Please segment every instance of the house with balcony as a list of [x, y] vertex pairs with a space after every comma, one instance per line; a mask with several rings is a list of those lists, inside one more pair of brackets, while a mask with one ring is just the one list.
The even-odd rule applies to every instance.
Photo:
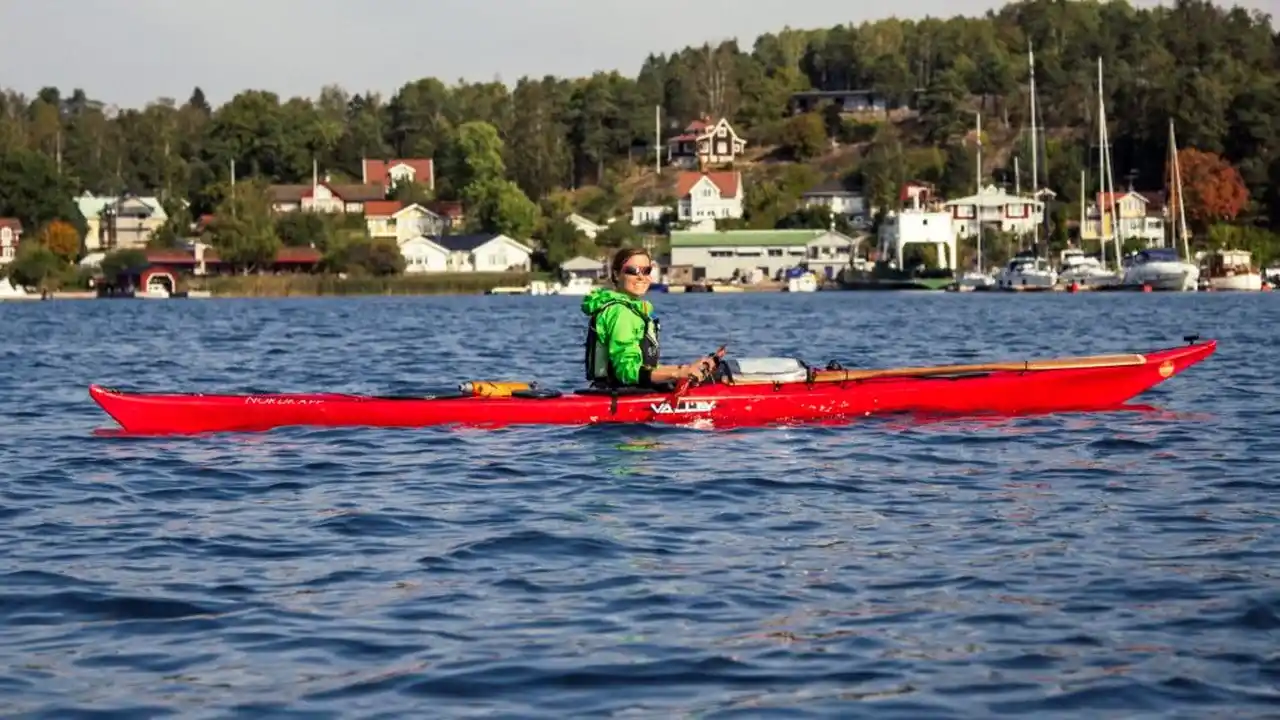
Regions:
[[154, 233], [168, 221], [168, 216], [159, 199], [153, 196], [124, 195], [120, 196], [97, 196], [87, 192], [76, 198], [77, 206], [87, 225], [84, 247], [87, 253], [117, 249], [145, 248]]
[[703, 117], [688, 124], [682, 133], [667, 140], [667, 163], [691, 169], [695, 168], [700, 169], [715, 165], [730, 163], [745, 152], [746, 141], [740, 137], [724, 117], [714, 122], [708, 117]]
[[994, 185], [987, 185], [976, 194], [947, 201], [942, 204], [943, 209], [951, 215], [952, 231], [961, 239], [976, 237], [980, 228], [986, 231], [1031, 234], [1044, 220], [1045, 204], [1043, 200], [1009, 193]]
[[1091, 203], [1086, 207], [1084, 220], [1080, 225], [1080, 240], [1087, 241], [1112, 240], [1114, 227], [1122, 244], [1133, 237], [1142, 240], [1146, 247], [1163, 247], [1166, 243], [1166, 231], [1168, 209], [1163, 192], [1141, 192], [1131, 190], [1121, 193], [1097, 193]]
[[0, 267], [12, 262], [16, 257], [23, 230], [22, 222], [16, 218], [8, 217], [0, 217]]
[[677, 178], [676, 196], [677, 200], [676, 216], [678, 221], [704, 224], [714, 228], [714, 220], [722, 218], [741, 218], [744, 212], [743, 207], [744, 192], [741, 173], [736, 171], [719, 171], [715, 172], [681, 172]]

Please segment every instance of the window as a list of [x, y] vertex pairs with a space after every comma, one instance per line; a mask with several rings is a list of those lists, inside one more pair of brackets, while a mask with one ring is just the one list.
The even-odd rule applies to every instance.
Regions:
[[783, 251], [780, 249], [775, 249], [771, 248], [767, 251], [769, 257], [780, 257], [783, 255]]

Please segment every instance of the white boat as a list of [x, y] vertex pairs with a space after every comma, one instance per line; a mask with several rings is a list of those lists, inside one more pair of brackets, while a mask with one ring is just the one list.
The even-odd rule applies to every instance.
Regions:
[[30, 296], [24, 287], [14, 285], [11, 279], [7, 277], [0, 277], [0, 299], [24, 299]]
[[592, 278], [583, 276], [574, 276], [569, 278], [567, 283], [561, 285], [557, 283], [555, 293], [561, 295], [584, 296], [590, 293], [595, 286], [595, 282]]
[[1085, 254], [1083, 250], [1076, 248], [1070, 248], [1062, 252], [1060, 256], [1061, 262], [1058, 273], [1058, 283], [1069, 286], [1077, 283], [1080, 287], [1095, 287], [1116, 285], [1121, 281], [1121, 277], [1118, 273], [1108, 270], [1104, 267], [1100, 258]]
[[798, 276], [788, 278], [786, 290], [789, 292], [816, 292], [818, 288], [818, 283], [813, 273], [806, 272]]
[[1263, 283], [1262, 273], [1253, 266], [1251, 252], [1244, 250], [1218, 250], [1210, 255], [1205, 274], [1206, 278], [1205, 288], [1212, 291], [1261, 291]]
[[1186, 259], [1181, 258], [1176, 247], [1149, 248], [1127, 256], [1124, 260], [1123, 285], [1149, 287], [1153, 290], [1187, 292], [1193, 292], [1199, 290], [1200, 268], [1196, 263], [1190, 261], [1189, 234], [1186, 223], [1179, 163], [1177, 157], [1177, 148], [1172, 119], [1169, 123], [1169, 146], [1173, 185], [1172, 199], [1176, 205], [1177, 213], [1171, 212], [1174, 232], [1178, 232], [1178, 225], [1181, 225], [1180, 234]]
[[1045, 260], [1031, 253], [1023, 252], [1014, 256], [999, 273], [996, 278], [997, 289], [1008, 291], [1035, 290], [1047, 290], [1054, 287], [1058, 279], [1058, 274]]
[[973, 269], [962, 274], [957, 280], [956, 285], [956, 289], [962, 292], [967, 291], [992, 289], [997, 285], [997, 281], [996, 277], [989, 273], [984, 273]]
[[1153, 291], [1195, 292], [1198, 288], [1200, 272], [1198, 265], [1181, 260], [1175, 248], [1149, 248], [1126, 256], [1123, 262], [1124, 270], [1122, 284], [1126, 286], [1149, 286]]

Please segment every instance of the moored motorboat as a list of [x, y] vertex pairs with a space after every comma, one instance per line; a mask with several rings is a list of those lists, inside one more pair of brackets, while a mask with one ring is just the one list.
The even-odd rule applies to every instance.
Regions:
[[947, 414], [1010, 414], [1098, 410], [1117, 406], [1213, 354], [1217, 344], [1190, 336], [1187, 344], [1150, 353], [1072, 357], [1052, 360], [849, 371], [833, 363], [821, 370], [791, 358], [730, 358], [721, 362], [715, 380], [680, 391], [618, 391], [587, 389], [563, 392], [524, 383], [463, 383], [456, 394], [384, 397], [330, 393], [256, 394], [137, 393], [90, 385], [90, 396], [127, 432], [143, 434], [184, 434], [231, 431], [263, 431], [284, 426], [355, 426], [414, 427], [449, 424], [480, 425], [578, 425], [602, 423], [707, 423], [715, 427], [803, 422], [907, 412]]

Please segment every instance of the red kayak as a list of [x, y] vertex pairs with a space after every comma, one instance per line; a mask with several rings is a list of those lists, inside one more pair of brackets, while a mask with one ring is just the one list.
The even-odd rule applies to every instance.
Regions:
[[263, 431], [282, 426], [356, 426], [415, 427], [446, 424], [483, 425], [629, 423], [709, 424], [718, 427], [827, 420], [906, 412], [952, 415], [1035, 413], [1102, 410], [1116, 407], [1214, 353], [1217, 341], [1200, 342], [1192, 335], [1186, 345], [1148, 353], [1076, 357], [1049, 360], [875, 370], [815, 369], [791, 358], [730, 358], [722, 361], [716, 380], [671, 392], [580, 390], [564, 393], [522, 383], [464, 383], [454, 395], [385, 397], [341, 394], [169, 394], [124, 392], [91, 384], [90, 395], [127, 432], [143, 434], [185, 434], [230, 431]]

